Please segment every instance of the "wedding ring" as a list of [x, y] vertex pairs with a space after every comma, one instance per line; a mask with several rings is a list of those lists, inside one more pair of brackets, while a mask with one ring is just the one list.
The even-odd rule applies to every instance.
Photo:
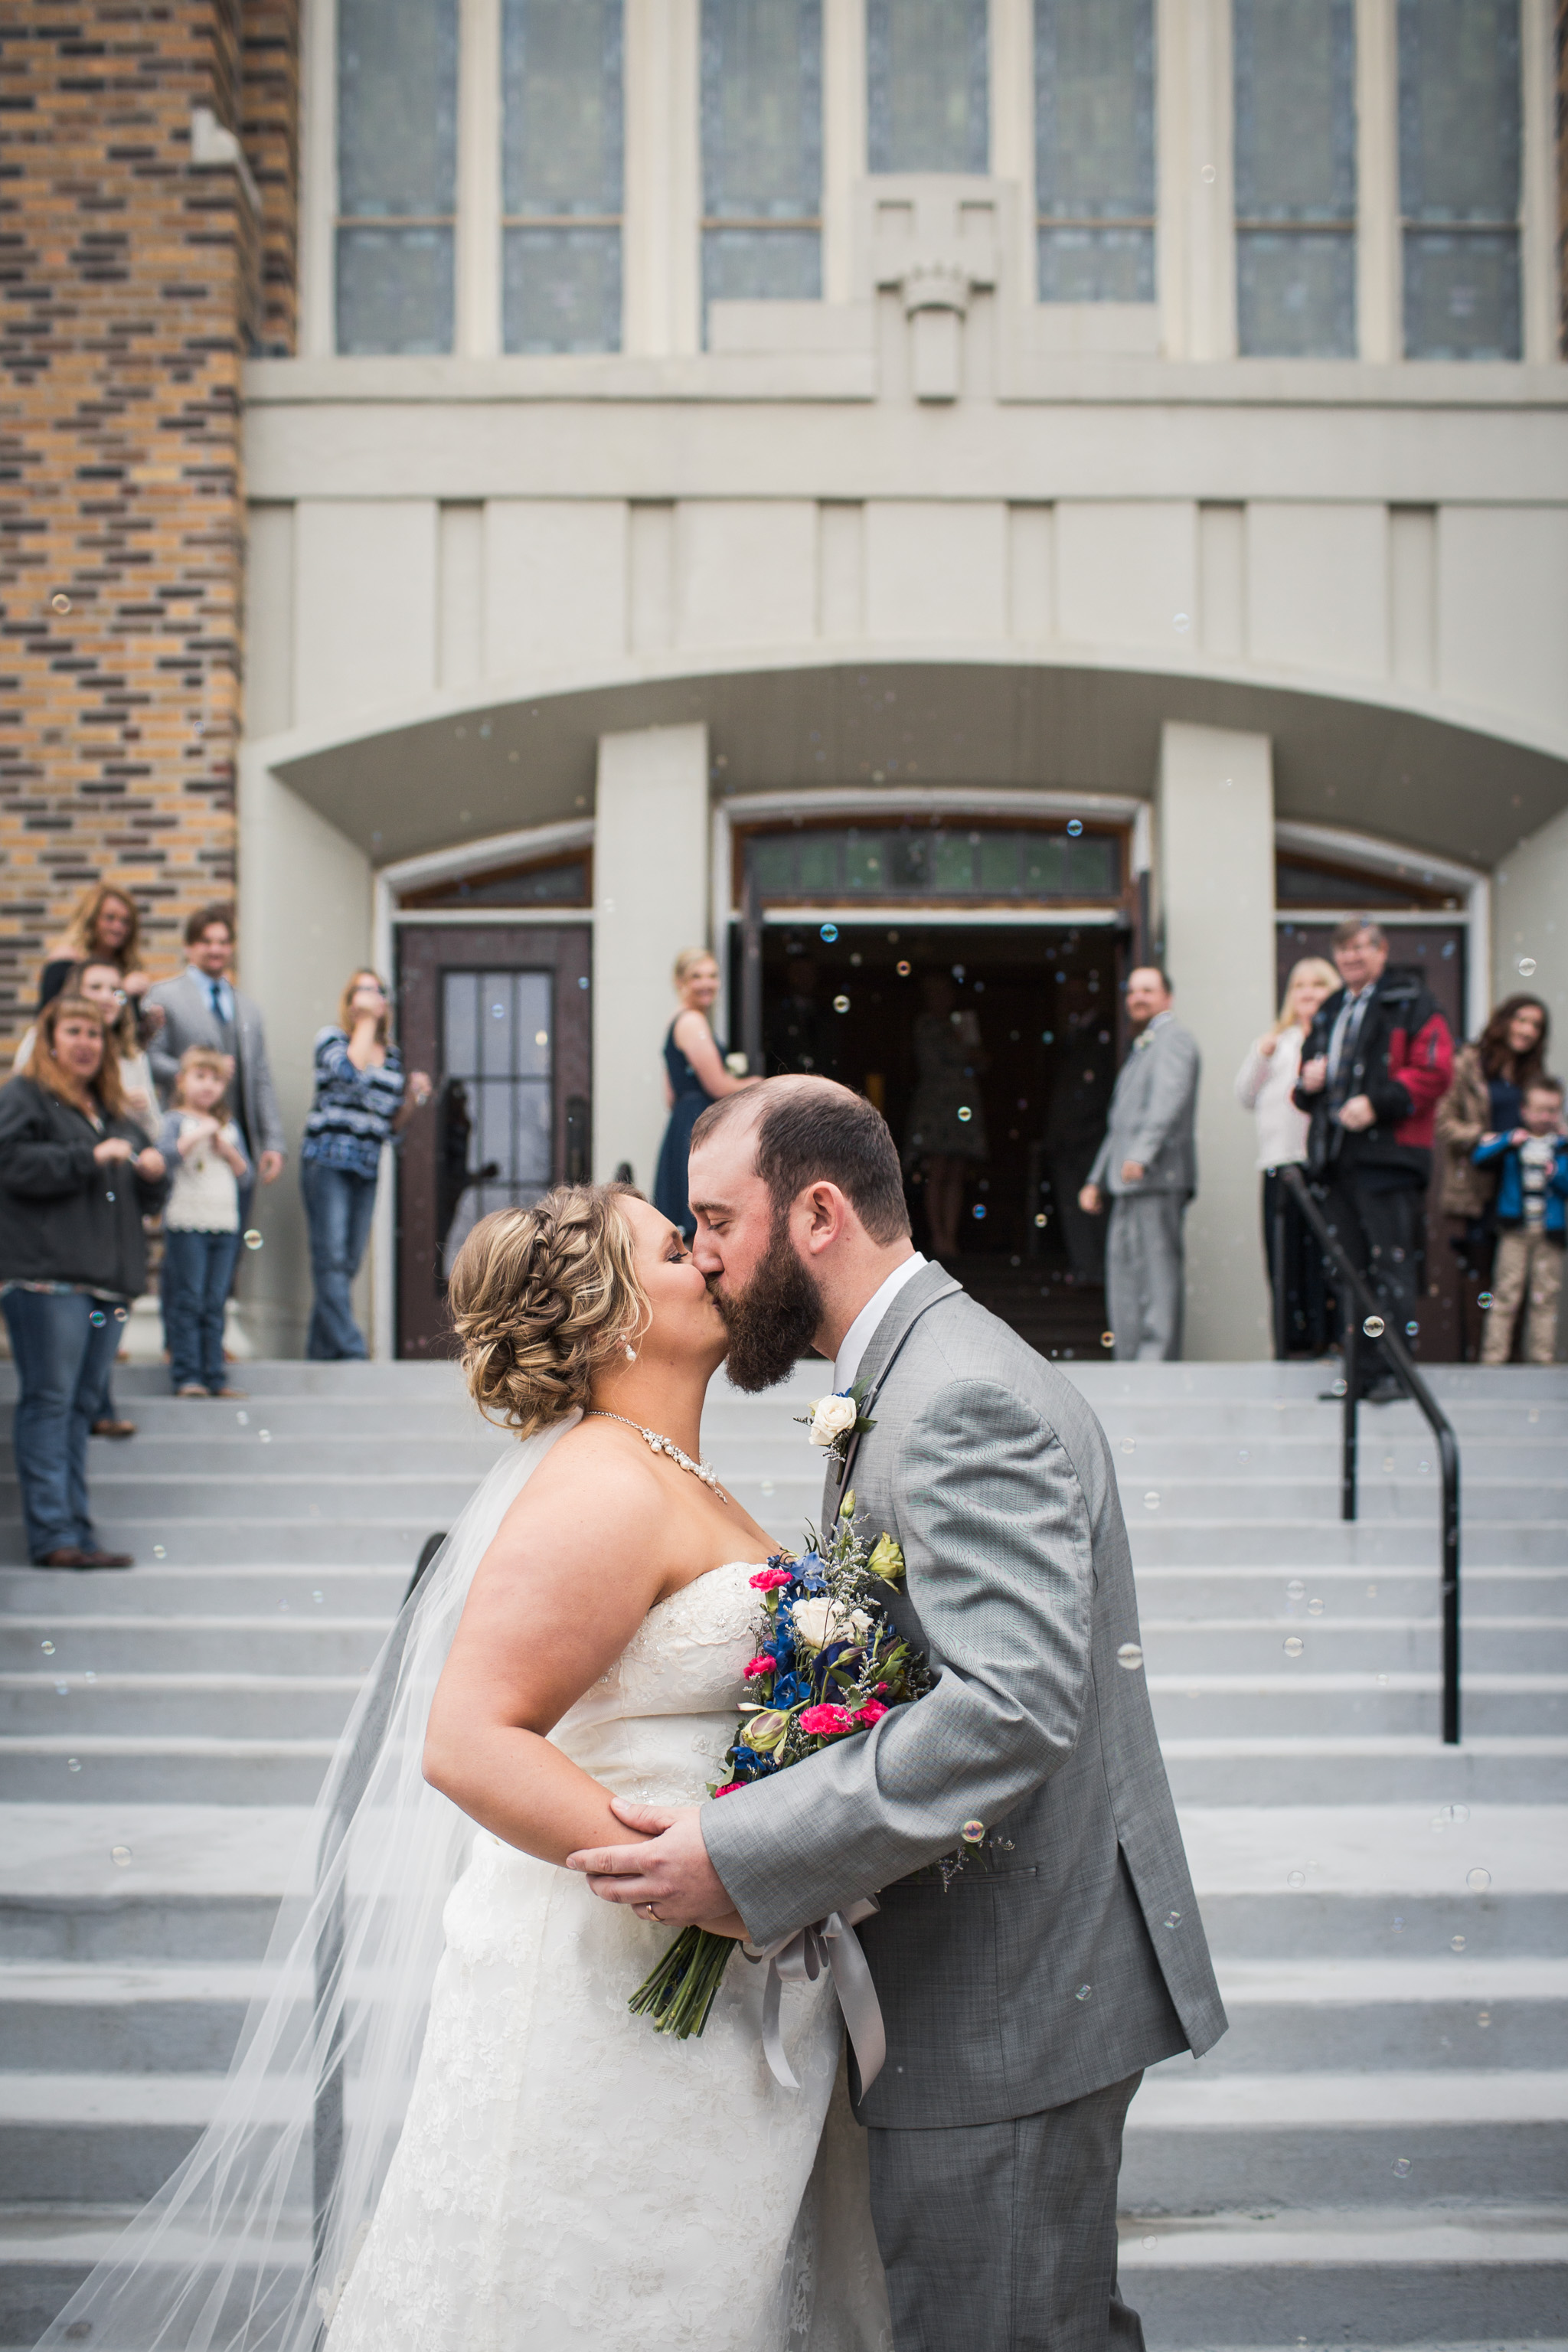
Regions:
[[650, 1922], [658, 1923], [658, 1916], [653, 1903], [649, 1901], [642, 1906], [645, 1916]]

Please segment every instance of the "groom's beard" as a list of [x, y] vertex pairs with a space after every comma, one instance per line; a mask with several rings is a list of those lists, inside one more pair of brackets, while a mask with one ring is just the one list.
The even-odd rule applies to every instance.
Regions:
[[783, 1221], [774, 1225], [768, 1251], [743, 1293], [726, 1296], [714, 1288], [711, 1293], [731, 1338], [725, 1370], [731, 1381], [743, 1392], [754, 1393], [779, 1384], [807, 1352], [823, 1318], [823, 1303], [818, 1285], [790, 1245]]

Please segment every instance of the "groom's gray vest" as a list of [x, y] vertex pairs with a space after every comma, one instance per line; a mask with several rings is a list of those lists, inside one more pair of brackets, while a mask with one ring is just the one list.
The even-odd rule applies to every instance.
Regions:
[[[1226, 2028], [1139, 1663], [1118, 1659], [1139, 1637], [1132, 1566], [1109, 1447], [1095, 1415], [1069, 1382], [933, 1265], [897, 1294], [861, 1364], [875, 1428], [858, 1443], [848, 1473], [862, 1528], [900, 1539], [909, 1571], [899, 1618], [942, 1672], [937, 1689], [870, 1732], [702, 1811], [710, 1856], [754, 1937], [766, 1942], [876, 1889], [883, 1908], [859, 1930], [888, 2023], [889, 2061], [858, 2112], [866, 2124], [926, 2127], [989, 2122], [1065, 2104], [1187, 2047], [1201, 2054]], [[975, 1819], [988, 1836], [945, 1893], [932, 1864]], [[830, 1519], [843, 1491], [830, 1469], [823, 1512]]]

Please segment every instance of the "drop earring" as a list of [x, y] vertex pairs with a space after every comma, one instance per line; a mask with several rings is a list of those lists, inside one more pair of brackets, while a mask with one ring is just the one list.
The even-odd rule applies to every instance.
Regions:
[[623, 1348], [626, 1358], [628, 1362], [635, 1362], [637, 1359], [637, 1351], [628, 1340], [623, 1340]]

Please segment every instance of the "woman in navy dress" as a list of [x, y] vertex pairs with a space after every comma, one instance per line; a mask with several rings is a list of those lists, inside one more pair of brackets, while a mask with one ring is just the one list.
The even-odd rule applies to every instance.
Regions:
[[653, 1202], [690, 1241], [695, 1229], [689, 1204], [688, 1160], [691, 1131], [700, 1114], [711, 1102], [758, 1082], [752, 1077], [735, 1077], [725, 1066], [722, 1047], [714, 1035], [708, 1017], [719, 990], [719, 971], [713, 956], [705, 950], [687, 949], [677, 958], [672, 973], [681, 1006], [664, 1040], [667, 1106], [671, 1113], [660, 1150]]

